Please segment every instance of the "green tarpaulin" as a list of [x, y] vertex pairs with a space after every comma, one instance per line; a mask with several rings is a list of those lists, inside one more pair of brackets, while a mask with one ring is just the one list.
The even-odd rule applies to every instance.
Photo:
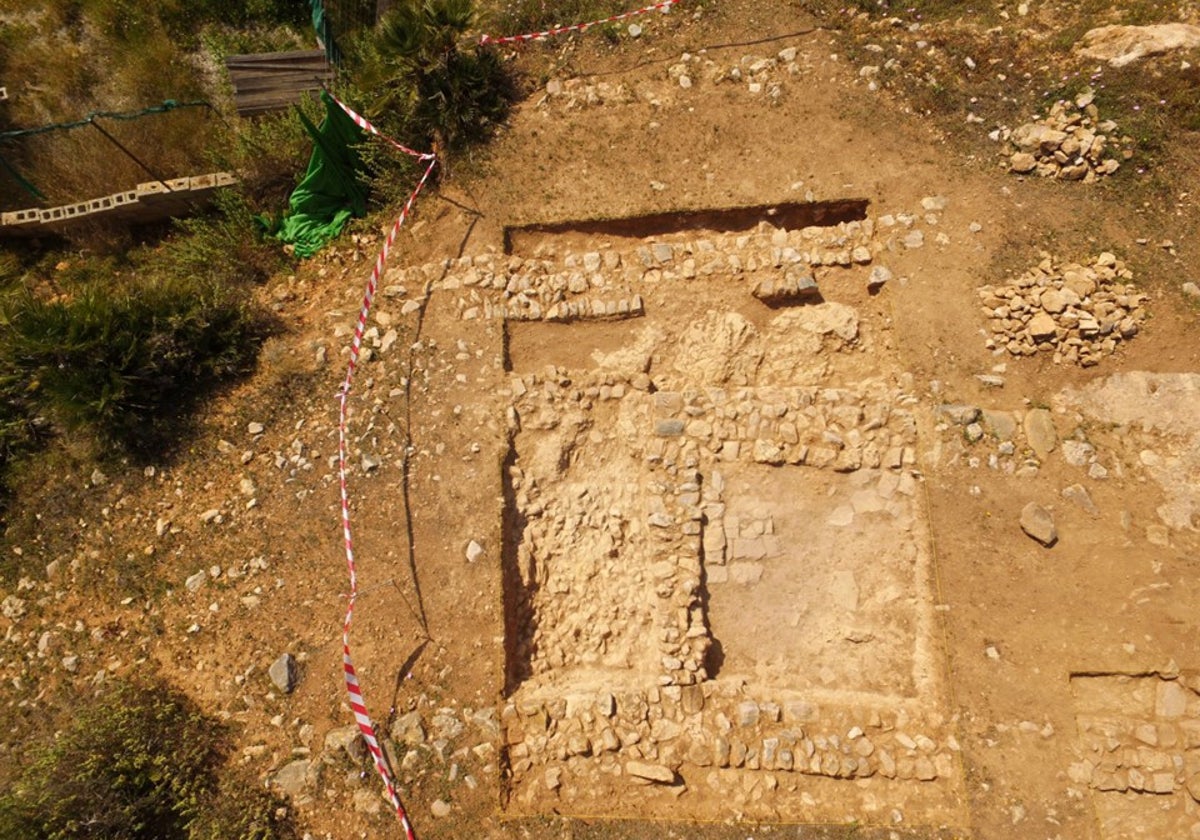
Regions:
[[338, 235], [351, 217], [365, 215], [367, 193], [355, 175], [361, 168], [361, 160], [353, 147], [363, 139], [363, 133], [346, 114], [325, 92], [321, 96], [326, 109], [326, 115], [319, 128], [313, 126], [310, 120], [300, 112], [300, 118], [314, 141], [313, 152], [305, 175], [290, 196], [288, 213], [284, 216], [275, 235], [280, 240], [294, 245], [295, 255], [309, 258]]

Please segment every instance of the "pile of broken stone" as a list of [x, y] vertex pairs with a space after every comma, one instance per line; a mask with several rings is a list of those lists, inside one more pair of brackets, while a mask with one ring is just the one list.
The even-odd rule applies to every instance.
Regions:
[[992, 334], [986, 345], [998, 353], [1005, 350], [1016, 356], [1031, 356], [1040, 351], [1053, 353], [1053, 362], [1094, 366], [1105, 356], [1113, 353], [1120, 342], [1131, 339], [1138, 333], [1146, 314], [1143, 305], [1147, 297], [1126, 281], [1134, 279], [1131, 271], [1114, 255], [1105, 251], [1085, 266], [1075, 263], [1059, 265], [1050, 256], [1010, 284], [981, 286], [978, 291]]
[[1112, 150], [1109, 135], [1118, 127], [1110, 119], [1097, 123], [1098, 113], [1093, 101], [1095, 95], [1087, 89], [1072, 102], [1059, 101], [1052, 107], [1048, 116], [1041, 120], [1024, 124], [1009, 133], [1006, 138], [1012, 150], [1007, 165], [1011, 172], [1058, 178], [1063, 180], [1091, 182], [1116, 172], [1120, 165], [1118, 159], [1105, 155]]

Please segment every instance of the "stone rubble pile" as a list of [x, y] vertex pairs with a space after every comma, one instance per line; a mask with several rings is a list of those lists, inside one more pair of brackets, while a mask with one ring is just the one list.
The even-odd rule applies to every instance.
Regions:
[[1010, 171], [1017, 174], [1028, 174], [1089, 183], [1116, 172], [1121, 163], [1112, 156], [1112, 142], [1109, 136], [1118, 127], [1109, 119], [1096, 124], [1098, 113], [1093, 101], [1094, 95], [1090, 90], [1082, 93], [1072, 102], [1059, 101], [1052, 107], [1048, 116], [1041, 120], [1024, 124], [1009, 133], [1007, 139], [1011, 149], [1007, 164]]
[[1134, 274], [1115, 255], [1105, 252], [1086, 265], [1056, 263], [1050, 256], [1010, 284], [981, 286], [978, 290], [984, 316], [990, 320], [989, 327], [993, 336], [986, 345], [998, 353], [1006, 350], [1014, 356], [1032, 356], [1039, 352], [1052, 352], [1054, 363], [1077, 364], [1084, 367], [1096, 365], [1104, 356], [1113, 354], [1119, 344], [1136, 336], [1146, 316], [1144, 305], [1147, 297], [1130, 284]]

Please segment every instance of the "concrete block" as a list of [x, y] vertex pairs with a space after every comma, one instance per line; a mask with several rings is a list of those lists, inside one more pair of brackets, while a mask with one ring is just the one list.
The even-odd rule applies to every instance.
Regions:
[[216, 185], [219, 187], [230, 186], [237, 183], [239, 179], [232, 172], [220, 172], [215, 173]]
[[189, 179], [189, 188], [192, 190], [200, 190], [211, 189], [216, 186], [216, 178], [215, 174], [206, 174], [202, 175], [194, 176]]
[[156, 181], [152, 182], [139, 183], [136, 188], [136, 192], [139, 198], [153, 197], [155, 196], [169, 193], [168, 188], [161, 182]]
[[[41, 221], [41, 211], [37, 208], [26, 209], [4, 214], [6, 220], [5, 224], [26, 224], [37, 223]], [[14, 217], [12, 222], [6, 221], [10, 217]]]

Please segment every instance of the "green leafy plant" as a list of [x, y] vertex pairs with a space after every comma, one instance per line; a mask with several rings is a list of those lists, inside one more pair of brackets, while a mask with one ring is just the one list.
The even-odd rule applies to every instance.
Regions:
[[26, 403], [68, 427], [89, 427], [101, 438], [135, 452], [154, 451], [170, 442], [178, 415], [201, 386], [247, 369], [265, 332], [265, 324], [248, 305], [244, 292], [206, 277], [173, 276], [128, 280], [94, 278], [72, 292], [48, 299], [24, 289], [8, 298], [0, 311], [0, 381], [22, 392]]
[[36, 750], [32, 761], [0, 799], [0, 840], [60, 840], [90, 838], [109, 840], [205, 840], [222, 837], [264, 840], [284, 836], [288, 827], [277, 823], [270, 798], [229, 780], [222, 784], [219, 773], [228, 746], [226, 730], [205, 715], [183, 695], [162, 684], [121, 683], [98, 700], [75, 708], [69, 725], [54, 741]]
[[464, 36], [476, 19], [472, 0], [404, 0], [381, 22], [376, 44], [379, 56], [394, 72], [376, 106], [377, 110], [400, 106], [408, 116], [407, 126], [414, 141], [457, 152], [487, 137], [493, 127], [504, 119], [515, 96], [514, 82], [496, 52], [488, 47], [464, 44]]

